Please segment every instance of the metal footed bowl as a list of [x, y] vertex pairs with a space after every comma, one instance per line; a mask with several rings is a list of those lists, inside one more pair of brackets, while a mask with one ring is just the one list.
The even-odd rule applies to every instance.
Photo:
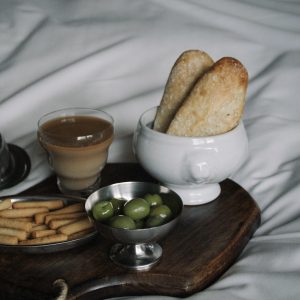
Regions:
[[[98, 232], [105, 238], [116, 242], [112, 247], [109, 255], [111, 260], [117, 264], [126, 268], [137, 270], [147, 270], [157, 263], [161, 257], [163, 252], [161, 247], [157, 242], [167, 236], [177, 223], [180, 217], [183, 207], [183, 203], [180, 197], [174, 192], [168, 188], [158, 184], [147, 182], [122, 182], [103, 187], [89, 196], [86, 202], [85, 208], [89, 216], [94, 223]], [[164, 204], [168, 205], [172, 212], [172, 219], [168, 222], [162, 225], [150, 228], [136, 229], [131, 230], [114, 228], [99, 221], [94, 220], [92, 216], [92, 208], [95, 203], [101, 201], [111, 198], [123, 199], [127, 201], [138, 197], [142, 197], [148, 193], [156, 193], [161, 195]]]

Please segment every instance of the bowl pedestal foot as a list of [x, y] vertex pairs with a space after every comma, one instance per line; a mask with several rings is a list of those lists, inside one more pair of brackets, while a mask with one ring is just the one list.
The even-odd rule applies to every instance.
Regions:
[[162, 249], [159, 244], [154, 242], [155, 243], [131, 244], [122, 244], [118, 243], [113, 245], [110, 251], [110, 259], [116, 264], [125, 268], [133, 270], [142, 271], [148, 270], [157, 263], [162, 255]]
[[221, 192], [221, 188], [219, 184], [218, 183], [191, 185], [186, 186], [184, 185], [177, 185], [165, 183], [165, 185], [174, 191], [182, 198], [184, 206], [185, 205], [199, 205], [208, 203], [214, 200], [219, 196]]

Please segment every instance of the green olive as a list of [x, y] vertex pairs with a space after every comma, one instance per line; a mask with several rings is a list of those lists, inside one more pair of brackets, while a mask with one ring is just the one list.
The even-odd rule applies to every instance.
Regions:
[[107, 220], [113, 216], [114, 212], [113, 206], [111, 202], [104, 200], [106, 201], [101, 201], [96, 203], [92, 208], [92, 214], [95, 220], [102, 221], [103, 221]]
[[149, 215], [150, 211], [150, 206], [148, 202], [145, 199], [141, 198], [135, 198], [131, 200], [127, 202], [126, 202], [123, 209], [124, 215], [131, 217], [134, 221], [139, 220], [144, 218]]
[[135, 229], [136, 227], [136, 225], [133, 219], [127, 216], [123, 215], [118, 215], [111, 218], [109, 223], [111, 227], [122, 229]]
[[145, 223], [143, 219], [139, 219], [141, 220], [137, 220], [135, 221], [136, 227], [136, 229], [140, 229], [144, 228]]
[[152, 216], [148, 218], [147, 217], [146, 223], [146, 227], [151, 228], [149, 227], [154, 227], [159, 226], [165, 223], [165, 220], [159, 216]]
[[162, 203], [162, 199], [160, 195], [158, 194], [151, 194], [149, 193], [145, 195], [144, 198], [150, 205], [150, 207], [157, 206], [157, 205], [161, 205]]
[[114, 214], [117, 215], [121, 213], [124, 205], [126, 202], [126, 201], [122, 199], [113, 198], [108, 200], [112, 203], [114, 211]]
[[172, 212], [170, 208], [166, 205], [162, 204], [163, 205], [159, 205], [152, 208], [150, 213], [150, 217], [159, 217], [163, 219], [165, 223], [166, 222], [169, 221], [172, 217]]

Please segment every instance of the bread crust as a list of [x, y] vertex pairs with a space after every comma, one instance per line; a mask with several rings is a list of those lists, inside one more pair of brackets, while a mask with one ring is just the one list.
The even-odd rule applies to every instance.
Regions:
[[187, 50], [180, 55], [172, 68], [165, 87], [164, 93], [155, 118], [153, 129], [162, 132], [166, 131], [177, 110], [180, 106], [195, 83], [213, 64], [212, 58], [206, 53], [199, 50]]
[[238, 125], [243, 113], [248, 84], [248, 73], [245, 67], [237, 59], [230, 57], [223, 57], [214, 64], [196, 83], [176, 113], [167, 130], [168, 134], [180, 136], [209, 136], [221, 134], [229, 131]]

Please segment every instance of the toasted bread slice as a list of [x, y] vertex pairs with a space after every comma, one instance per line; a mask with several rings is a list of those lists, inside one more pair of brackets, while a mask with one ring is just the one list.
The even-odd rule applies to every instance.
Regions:
[[248, 84], [248, 74], [246, 69], [237, 59], [229, 57], [223, 57], [214, 64], [197, 82], [175, 115], [167, 131], [168, 134], [180, 136], [207, 136], [221, 134], [231, 130], [238, 124], [242, 116], [244, 108], [246, 95]]
[[199, 50], [189, 50], [182, 53], [176, 61], [171, 70], [169, 77], [167, 81], [162, 99], [156, 115], [153, 128], [158, 131], [162, 132], [166, 131], [177, 110], [186, 96], [197, 80], [207, 69], [213, 65], [213, 61], [207, 53]]

